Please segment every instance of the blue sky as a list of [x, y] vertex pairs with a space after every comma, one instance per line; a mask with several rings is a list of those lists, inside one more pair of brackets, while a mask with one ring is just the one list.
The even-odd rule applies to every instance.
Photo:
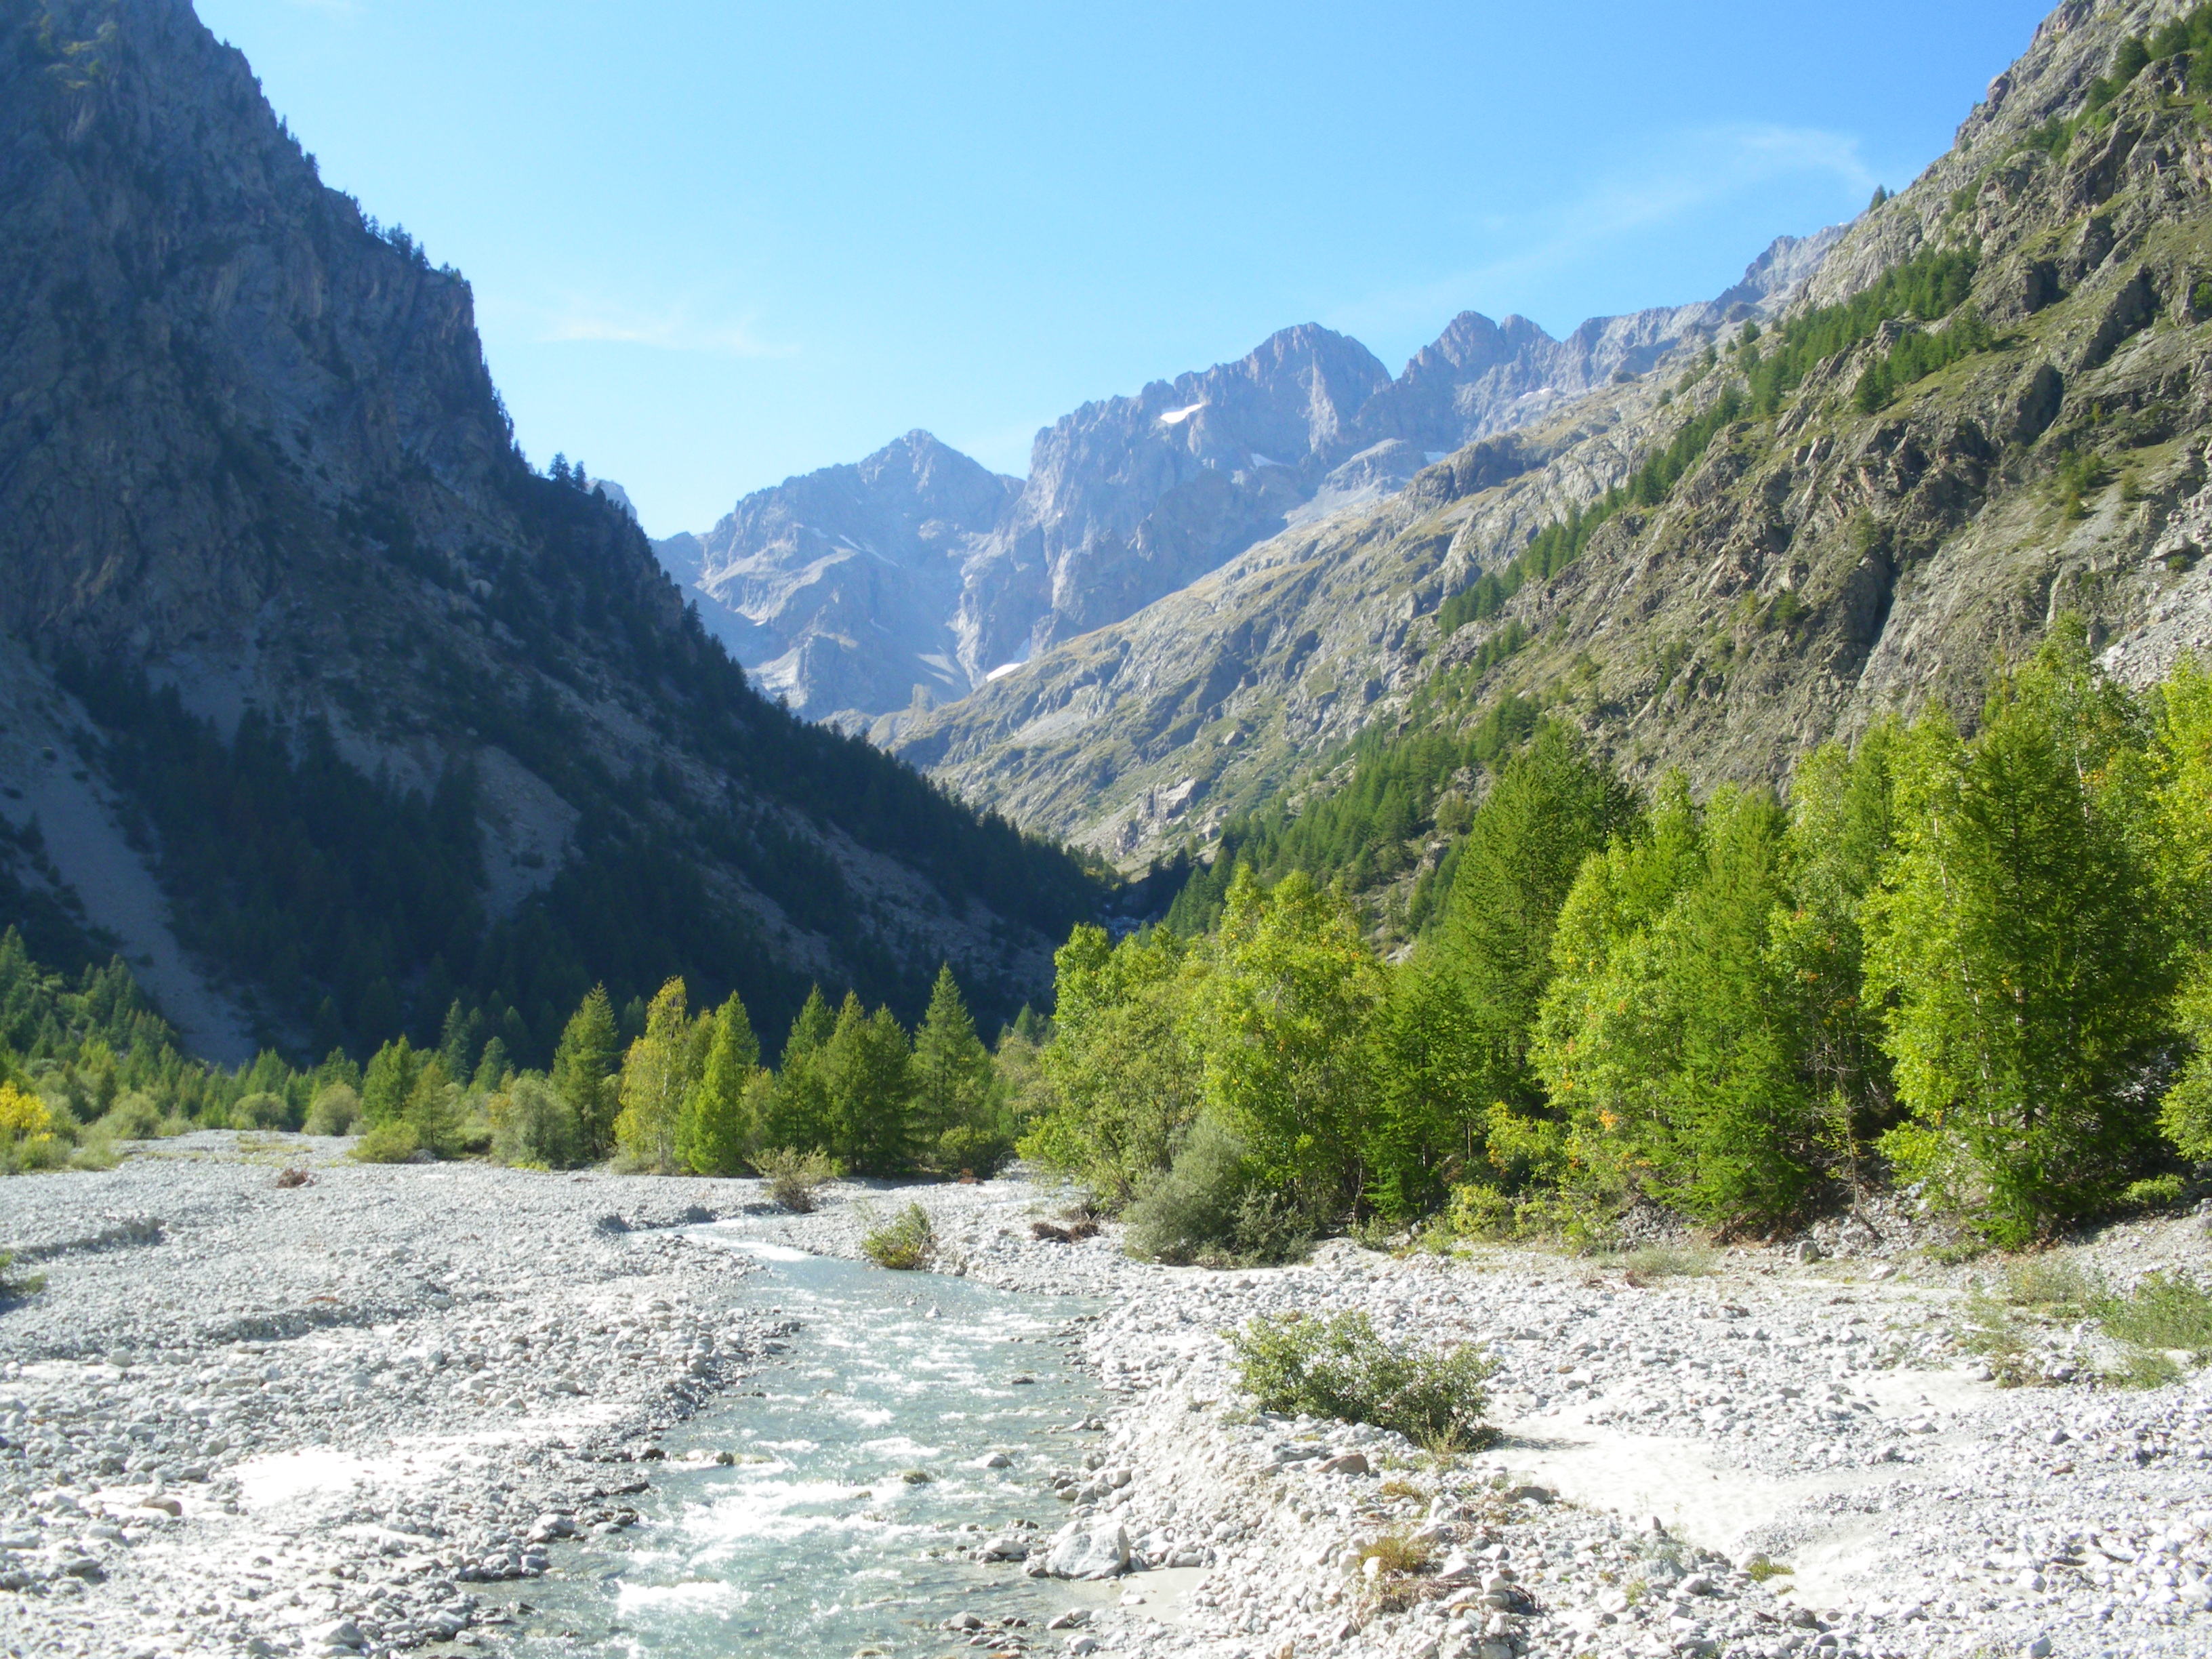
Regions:
[[325, 177], [471, 278], [489, 361], [534, 462], [562, 450], [629, 488], [653, 534], [706, 527], [745, 491], [863, 453], [917, 426], [1006, 471], [1024, 472], [1035, 429], [1081, 403], [1243, 354], [1278, 327], [1313, 319], [1358, 337], [1395, 371], [1461, 309], [1528, 314], [1557, 334], [1588, 316], [1710, 296], [1772, 239], [1852, 216], [1878, 183], [1900, 187], [1940, 153], [1989, 80], [2022, 51], [2045, 7], [2031, 0], [1797, 0], [1792, 4], [1203, 3], [759, 6], [677, 0], [198, 0], [203, 21], [245, 52]]

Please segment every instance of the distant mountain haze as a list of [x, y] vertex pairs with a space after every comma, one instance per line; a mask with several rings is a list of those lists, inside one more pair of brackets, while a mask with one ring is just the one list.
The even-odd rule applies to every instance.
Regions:
[[702, 622], [769, 690], [805, 716], [895, 736], [908, 714], [958, 698], [1045, 647], [1127, 617], [1282, 530], [1373, 503], [1404, 488], [1421, 469], [1479, 438], [1528, 425], [1595, 388], [1644, 372], [1686, 339], [1766, 311], [1805, 282], [1839, 232], [1776, 241], [1729, 290], [1709, 301], [1591, 320], [1559, 341], [1524, 318], [1462, 313], [1395, 379], [1358, 341], [1310, 323], [1278, 331], [1243, 359], [1083, 406], [1037, 434], [1026, 481], [995, 475], [923, 432], [910, 433], [858, 464], [831, 467], [748, 495], [712, 530], [656, 542], [659, 559], [699, 606]]

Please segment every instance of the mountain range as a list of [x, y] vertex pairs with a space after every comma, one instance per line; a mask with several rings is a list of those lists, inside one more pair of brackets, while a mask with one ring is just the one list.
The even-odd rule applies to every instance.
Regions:
[[[2212, 641], [2212, 493], [2206, 485], [2212, 408], [2212, 190], [2205, 167], [2204, 72], [2166, 32], [2185, 7], [2067, 0], [1966, 118], [1949, 151], [1826, 243], [1804, 283], [1767, 310], [1668, 343], [1643, 366], [1425, 467], [1395, 495], [1280, 531], [1123, 620], [1049, 647], [962, 701], [876, 728], [884, 741], [968, 797], [1135, 866], [1246, 824], [1279, 828], [1423, 743], [1448, 760], [1375, 862], [1403, 890], [1450, 855], [1435, 804], [1481, 789], [1477, 738], [1543, 709], [1572, 722], [1637, 778], [1679, 769], [1693, 785], [1786, 781], [1808, 748], [1882, 716], [1942, 708], [1971, 728], [1991, 674], [2069, 611], [2081, 617], [2116, 672], [2141, 681]], [[1534, 569], [1528, 556], [1549, 526], [1553, 562]]]
[[[465, 1013], [538, 1062], [594, 981], [627, 1006], [680, 973], [704, 996], [740, 990], [771, 1044], [814, 981], [918, 1014], [939, 963], [951, 962], [986, 1024], [1049, 994], [1052, 947], [1076, 920], [1156, 908], [1161, 884], [1116, 896], [1113, 872], [1232, 846], [1344, 878], [1384, 936], [1416, 930], [1491, 762], [1540, 714], [1572, 722], [1633, 777], [1786, 783], [1811, 744], [1933, 708], [1971, 725], [1993, 671], [2075, 614], [2118, 675], [2142, 683], [2212, 640], [2212, 69], [2174, 41], [2172, 0], [2060, 4], [1922, 177], [1845, 228], [1776, 247], [1714, 301], [1591, 323], [1564, 340], [1468, 314], [1394, 378], [1357, 342], [1310, 325], [1276, 334], [1247, 358], [1081, 408], [1039, 434], [1027, 479], [1001, 477], [924, 434], [749, 497], [709, 532], [651, 545], [617, 489], [524, 459], [482, 356], [467, 281], [332, 188], [185, 0], [0, 0], [0, 918], [62, 968], [123, 954], [203, 1054], [358, 1050]], [[1324, 820], [1358, 858], [1297, 849]]]
[[1273, 534], [1385, 499], [1425, 467], [1475, 439], [1533, 423], [1595, 389], [1640, 374], [1686, 340], [1705, 340], [1726, 323], [1766, 314], [1812, 273], [1838, 233], [1776, 241], [1729, 291], [1709, 301], [1589, 320], [1560, 341], [1524, 318], [1462, 313], [1395, 378], [1358, 341], [1312, 324], [1281, 330], [1242, 359], [1083, 406], [1037, 434], [1026, 480], [996, 475], [924, 432], [911, 432], [855, 465], [830, 467], [747, 495], [712, 530], [655, 543], [656, 551], [714, 632], [764, 685], [803, 715], [860, 729], [955, 699], [1053, 645], [1129, 617]]
[[482, 355], [469, 283], [333, 189], [270, 109], [246, 60], [203, 27], [188, 0], [0, 0], [0, 624], [10, 643], [0, 666], [0, 910], [57, 966], [123, 951], [198, 1051], [232, 1060], [272, 1042], [296, 1053], [435, 1033], [451, 1009], [477, 1015], [540, 1064], [580, 996], [604, 980], [620, 1006], [682, 972], [699, 995], [741, 989], [772, 1042], [816, 979], [919, 1013], [939, 963], [951, 961], [988, 1021], [1046, 992], [1050, 945], [1097, 902], [1096, 879], [1064, 854], [977, 816], [872, 747], [799, 720], [757, 692], [692, 617], [628, 511], [574, 476], [538, 474], [522, 459]]

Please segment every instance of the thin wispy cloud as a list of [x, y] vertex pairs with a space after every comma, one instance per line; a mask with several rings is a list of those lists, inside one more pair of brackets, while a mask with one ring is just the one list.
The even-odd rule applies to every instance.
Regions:
[[[1384, 331], [1417, 325], [1485, 302], [1508, 309], [1537, 309], [1551, 278], [1613, 244], [1667, 227], [1733, 198], [1785, 179], [1826, 177], [1843, 200], [1870, 194], [1879, 179], [1862, 158], [1856, 138], [1825, 131], [1772, 126], [1732, 126], [1684, 134], [1635, 173], [1601, 180], [1576, 200], [1531, 214], [1486, 216], [1473, 223], [1482, 240], [1504, 250], [1498, 257], [1432, 279], [1385, 290], [1339, 309], [1332, 322], [1343, 328]], [[1700, 296], [1652, 294], [1640, 304], [1677, 303]]]
[[662, 350], [759, 359], [787, 358], [798, 354], [797, 345], [763, 338], [749, 319], [729, 319], [702, 316], [687, 305], [651, 308], [574, 298], [539, 313], [535, 319], [537, 338], [544, 343], [599, 343], [638, 345]]

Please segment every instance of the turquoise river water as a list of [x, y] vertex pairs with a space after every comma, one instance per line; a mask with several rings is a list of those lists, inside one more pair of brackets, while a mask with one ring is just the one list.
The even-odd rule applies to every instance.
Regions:
[[[652, 1490], [635, 1498], [641, 1523], [621, 1534], [560, 1547], [548, 1577], [514, 1586], [520, 1655], [653, 1656], [653, 1659], [756, 1654], [765, 1659], [844, 1659], [870, 1650], [902, 1658], [966, 1648], [939, 1623], [957, 1612], [1031, 1620], [1033, 1641], [1045, 1621], [1078, 1600], [1070, 1586], [1025, 1577], [1018, 1564], [970, 1562], [957, 1552], [1026, 1520], [1048, 1534], [1066, 1516], [1044, 1481], [1048, 1470], [1080, 1458], [1092, 1437], [1067, 1431], [1098, 1407], [1101, 1399], [1055, 1342], [1095, 1303], [997, 1292], [958, 1279], [891, 1273], [756, 1243], [706, 1227], [698, 1231], [763, 1258], [765, 1271], [745, 1280], [744, 1298], [801, 1321], [787, 1350], [742, 1388], [661, 1439], [670, 1462], [649, 1466]], [[740, 1459], [728, 1466], [687, 1461], [700, 1450]], [[993, 1451], [1009, 1455], [1003, 1470], [976, 1467]]]

